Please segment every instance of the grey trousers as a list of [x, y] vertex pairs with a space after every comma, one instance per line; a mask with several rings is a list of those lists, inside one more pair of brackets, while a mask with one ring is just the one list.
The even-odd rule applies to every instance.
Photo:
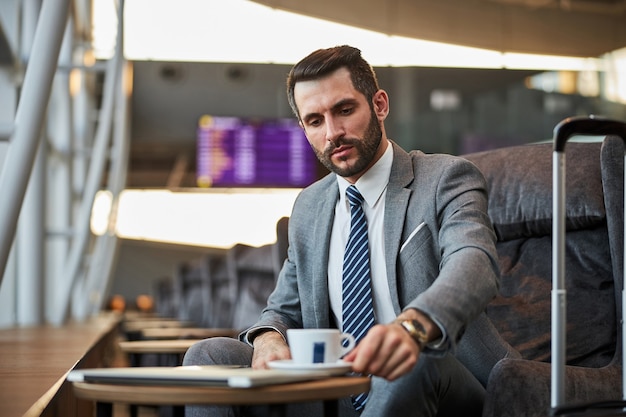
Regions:
[[[441, 358], [423, 355], [411, 372], [392, 382], [373, 376], [367, 404], [360, 416], [365, 417], [451, 417], [455, 416], [480, 417], [486, 389], [454, 356], [448, 355]], [[182, 365], [250, 365], [253, 349], [248, 345], [232, 338], [210, 338], [197, 343], [190, 348], [185, 355]], [[267, 407], [187, 406], [186, 417], [227, 416], [261, 417], [267, 415]], [[289, 404], [287, 412], [289, 416], [310, 417], [322, 415], [322, 403]], [[339, 413], [341, 417], [355, 417], [360, 415], [353, 409], [350, 398], [340, 400]]]

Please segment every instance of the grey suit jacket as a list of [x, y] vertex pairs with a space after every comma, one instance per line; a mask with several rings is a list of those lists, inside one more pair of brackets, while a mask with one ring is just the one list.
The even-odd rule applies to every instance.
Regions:
[[[457, 350], [457, 344], [470, 323], [480, 315], [499, 288], [499, 273], [495, 245], [496, 238], [487, 214], [487, 194], [485, 179], [475, 166], [462, 158], [446, 155], [428, 155], [418, 151], [408, 153], [392, 142], [394, 157], [387, 190], [384, 222], [387, 277], [394, 308], [397, 314], [407, 308], [416, 308], [428, 314], [446, 330], [447, 342], [438, 354]], [[329, 246], [335, 206], [339, 196], [335, 174], [331, 174], [302, 191], [295, 202], [289, 223], [289, 243], [288, 256], [279, 275], [276, 286], [258, 322], [248, 332], [270, 327], [285, 335], [287, 328], [326, 328], [332, 326], [328, 293], [327, 270]], [[496, 361], [506, 354], [507, 348], [486, 346], [492, 356], [481, 380], [486, 380], [486, 375]], [[496, 332], [485, 317], [481, 317], [481, 325], [474, 332], [479, 343], [484, 344], [485, 333]], [[472, 361], [486, 361], [481, 352], [472, 351], [465, 355]], [[243, 332], [241, 338], [246, 341], [249, 333]], [[490, 336], [502, 343], [496, 333]]]

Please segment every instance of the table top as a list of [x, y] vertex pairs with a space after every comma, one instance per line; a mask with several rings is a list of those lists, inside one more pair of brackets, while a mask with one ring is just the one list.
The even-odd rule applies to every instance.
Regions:
[[193, 325], [193, 322], [175, 320], [171, 319], [158, 319], [154, 320], [150, 319], [151, 320], [137, 320], [127, 321], [123, 323], [123, 330], [127, 332], [138, 332], [146, 328], [176, 328], [189, 327]]
[[129, 321], [138, 320], [179, 320], [175, 318], [171, 317], [161, 316], [155, 313], [145, 312], [131, 311], [127, 311], [122, 314], [122, 318], [125, 322]]
[[187, 327], [153, 328], [151, 327], [142, 329], [141, 332], [142, 336], [147, 339], [171, 339], [192, 338], [197, 339], [215, 337], [234, 337], [238, 335], [239, 331], [235, 329], [227, 328], [207, 328]]
[[73, 382], [74, 392], [77, 397], [93, 401], [142, 405], [176, 405], [199, 404], [228, 405], [246, 404], [248, 405], [327, 400], [340, 398], [368, 391], [370, 386], [370, 378], [361, 376], [339, 376], [317, 380], [250, 388], [208, 387], [196, 386], [153, 386]]
[[119, 346], [122, 351], [128, 353], [134, 353], [145, 354], [149, 353], [162, 354], [168, 354], [185, 353], [189, 347], [203, 339], [176, 339], [172, 340], [151, 340], [129, 341], [123, 341], [119, 342]]

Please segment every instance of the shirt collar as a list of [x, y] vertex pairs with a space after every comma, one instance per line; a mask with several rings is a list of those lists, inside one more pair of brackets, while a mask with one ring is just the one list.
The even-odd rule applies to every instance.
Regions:
[[[388, 184], [393, 160], [393, 148], [390, 142], [388, 142], [387, 148], [381, 158], [364, 174], [357, 181], [355, 185], [364, 198], [369, 207], [373, 207], [377, 202]], [[346, 179], [336, 174], [340, 195], [340, 199], [341, 203], [347, 206], [345, 195], [345, 191], [350, 184]]]

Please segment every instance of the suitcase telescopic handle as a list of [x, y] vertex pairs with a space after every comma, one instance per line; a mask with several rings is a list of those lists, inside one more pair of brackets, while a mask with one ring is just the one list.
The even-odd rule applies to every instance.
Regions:
[[[602, 136], [613, 135], [621, 137], [626, 145], [626, 123], [618, 121], [595, 116], [575, 117], [564, 119], [554, 129], [553, 176], [553, 254], [552, 305], [551, 318], [552, 328], [551, 395], [552, 415], [562, 415], [556, 410], [565, 404], [566, 328], [565, 252], [565, 144], [573, 135], [581, 135]], [[623, 286], [622, 291], [622, 335], [626, 335], [626, 302]], [[623, 388], [623, 399], [626, 400], [626, 368], [623, 368], [622, 384]], [[626, 344], [622, 343], [622, 358], [626, 357]], [[626, 276], [626, 268], [623, 276]]]
[[556, 125], [554, 129], [554, 152], [564, 152], [566, 142], [574, 135], [581, 135], [600, 136], [613, 135], [620, 136], [626, 143], [626, 123], [621, 121], [614, 120], [592, 115], [590, 116], [578, 116], [565, 119]]

